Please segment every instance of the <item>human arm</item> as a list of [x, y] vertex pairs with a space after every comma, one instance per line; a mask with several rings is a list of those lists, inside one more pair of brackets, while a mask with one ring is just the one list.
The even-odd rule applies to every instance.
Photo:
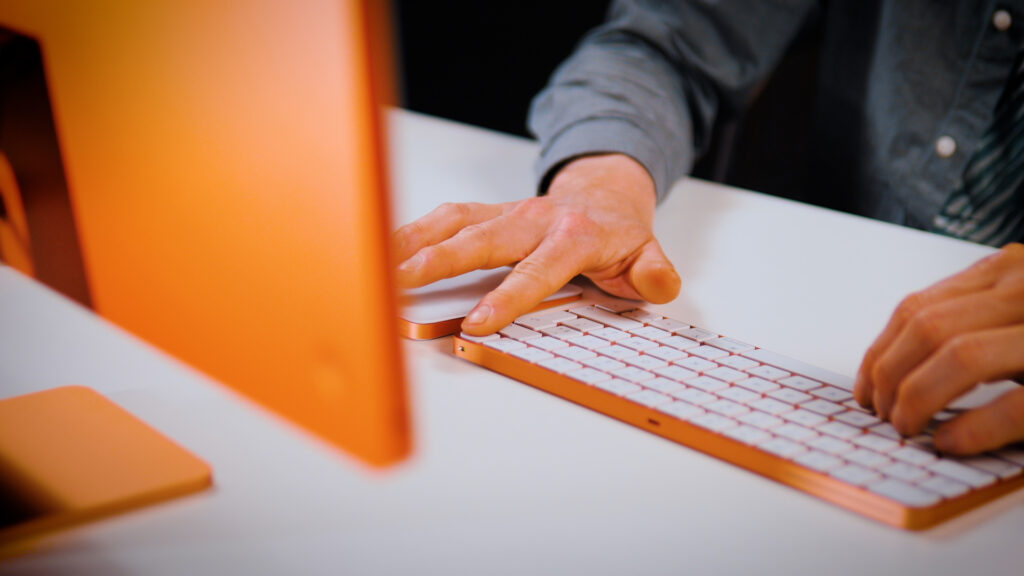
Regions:
[[[1009, 244], [999, 252], [980, 261], [963, 271], [904, 299], [881, 334], [868, 350], [858, 373], [854, 389], [855, 399], [864, 406], [872, 407], [904, 435], [912, 436], [924, 429], [932, 415], [980, 383], [1024, 375], [1024, 244]], [[934, 443], [938, 449], [951, 454], [973, 454], [1024, 439], [1024, 387], [1010, 391], [986, 405], [966, 412], [935, 430]]]

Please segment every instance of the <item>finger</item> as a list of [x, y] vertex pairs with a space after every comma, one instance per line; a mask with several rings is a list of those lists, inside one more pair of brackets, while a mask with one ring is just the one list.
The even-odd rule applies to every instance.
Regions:
[[654, 303], [662, 303], [670, 301], [678, 295], [681, 282], [673, 266], [664, 254], [658, 242], [652, 239], [642, 246], [627, 265], [617, 267], [611, 271], [584, 271], [584, 275], [590, 279], [603, 291], [618, 297], [636, 300], [644, 300]]
[[923, 429], [932, 415], [942, 409], [952, 401], [979, 383], [1005, 379], [1024, 372], [1024, 325], [1017, 325], [956, 336], [944, 345], [920, 366], [911, 372], [899, 388], [893, 408], [892, 425], [904, 435], [915, 435]]
[[873, 403], [880, 415], [889, 415], [899, 386], [908, 374], [956, 335], [1006, 326], [1016, 320], [1016, 313], [1008, 309], [1004, 303], [989, 290], [964, 295], [937, 303], [920, 311], [905, 323], [902, 330], [876, 359], [871, 375], [871, 382], [874, 390]]
[[959, 296], [988, 289], [994, 285], [998, 279], [1007, 259], [1001, 252], [983, 258], [968, 268], [925, 289], [910, 295], [899, 304], [883, 331], [868, 349], [858, 371], [854, 387], [854, 397], [862, 406], [873, 407], [875, 392], [871, 376], [877, 360], [902, 330], [904, 325], [921, 311], [934, 304]]
[[585, 240], [573, 242], [570, 235], [557, 231], [542, 242], [533, 253], [519, 263], [497, 288], [485, 296], [463, 322], [462, 329], [472, 335], [484, 335], [493, 333], [534, 308], [545, 298], [561, 287], [587, 267], [592, 249]]
[[937, 429], [933, 439], [935, 446], [942, 452], [954, 455], [966, 455], [996, 449], [1012, 442], [1024, 440], [1024, 388], [1011, 390], [984, 406], [968, 411]]
[[438, 243], [451, 237], [466, 226], [481, 223], [501, 215], [505, 209], [505, 204], [457, 203], [446, 203], [439, 206], [426, 215], [409, 224], [401, 227], [392, 234], [392, 244], [396, 262], [402, 263], [425, 247]]
[[630, 283], [638, 294], [646, 301], [657, 304], [670, 302], [678, 296], [681, 285], [681, 280], [673, 265], [666, 256], [657, 240], [652, 240], [644, 245], [639, 256], [630, 269], [629, 274]]
[[441, 279], [457, 276], [478, 269], [490, 269], [518, 262], [535, 249], [544, 237], [543, 223], [536, 220], [524, 219], [515, 213], [510, 213], [480, 224], [476, 224], [465, 227], [452, 237], [438, 244], [423, 248], [414, 256], [398, 267], [396, 277], [400, 286], [408, 288], [426, 285]]

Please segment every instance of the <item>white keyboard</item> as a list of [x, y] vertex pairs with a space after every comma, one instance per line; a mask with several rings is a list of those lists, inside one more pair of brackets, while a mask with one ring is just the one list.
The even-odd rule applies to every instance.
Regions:
[[923, 529], [1024, 485], [1024, 450], [1008, 449], [982, 456], [956, 459], [935, 452], [929, 434], [938, 422], [956, 417], [956, 412], [940, 412], [925, 435], [903, 439], [892, 427], [853, 401], [851, 379], [716, 333], [640, 309], [631, 304], [576, 305], [528, 314], [492, 336], [480, 338], [463, 334], [455, 338], [455, 354], [465, 359], [822, 498], [885, 523], [909, 529]]

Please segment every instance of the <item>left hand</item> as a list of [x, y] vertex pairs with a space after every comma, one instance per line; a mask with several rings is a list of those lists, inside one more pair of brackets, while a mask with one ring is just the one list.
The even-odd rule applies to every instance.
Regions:
[[[1008, 244], [998, 253], [983, 259], [965, 270], [903, 300], [882, 333], [867, 351], [856, 380], [853, 394], [861, 405], [874, 408], [881, 418], [888, 419], [901, 434], [908, 436], [919, 435], [934, 414], [980, 383], [1016, 377], [1024, 374], [1024, 244]], [[985, 406], [968, 411], [937, 428], [934, 437], [935, 447], [946, 453], [961, 455], [982, 452], [1024, 439], [1024, 392], [1023, 388], [1010, 391]]]

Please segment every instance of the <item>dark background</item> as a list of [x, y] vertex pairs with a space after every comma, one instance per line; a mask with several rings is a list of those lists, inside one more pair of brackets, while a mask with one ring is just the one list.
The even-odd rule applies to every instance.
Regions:
[[[402, 105], [411, 110], [518, 135], [528, 135], [525, 127], [529, 102], [586, 33], [603, 21], [610, 0], [520, 0], [516, 1], [422, 0], [394, 0]], [[708, 154], [692, 169], [695, 176], [800, 200], [806, 200], [811, 121], [816, 89], [817, 51], [821, 39], [817, 21], [811, 19], [746, 115], [718, 124]]]
[[526, 135], [525, 123], [530, 100], [546, 83], [549, 76], [587, 31], [602, 22], [609, 0], [518, 0], [514, 1], [420, 0], [395, 0], [404, 108], [515, 134]]

